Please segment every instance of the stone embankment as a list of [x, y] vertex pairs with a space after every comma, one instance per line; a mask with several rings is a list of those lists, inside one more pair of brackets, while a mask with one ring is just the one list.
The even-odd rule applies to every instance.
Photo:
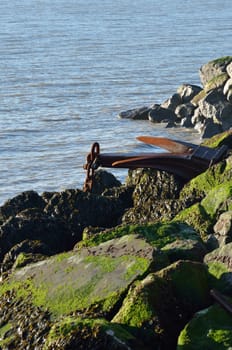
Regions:
[[156, 103], [151, 106], [147, 106], [122, 112], [119, 115], [120, 118], [128, 118], [136, 120], [142, 119], [155, 123], [166, 123], [167, 127], [180, 127], [193, 128], [197, 130], [202, 138], [209, 138], [216, 134], [227, 130], [232, 127], [232, 56], [228, 56], [208, 62], [201, 67], [199, 73], [202, 86], [198, 86], [189, 84], [183, 84], [177, 90], [168, 100], [160, 104]]
[[25, 192], [7, 201], [0, 209], [0, 253], [1, 273], [0, 296], [0, 349], [39, 350], [64, 349], [107, 350], [111, 348], [117, 350], [183, 350], [208, 349], [227, 350], [232, 347], [232, 179], [232, 131], [228, 130], [207, 140], [208, 147], [228, 146], [228, 152], [221, 161], [213, 165], [205, 172], [185, 183], [178, 177], [163, 171], [144, 169], [130, 171], [125, 184], [119, 183], [112, 175], [102, 171], [96, 173], [96, 185], [91, 194], [78, 189], [72, 189], [61, 192], [39, 194], [33, 191]]

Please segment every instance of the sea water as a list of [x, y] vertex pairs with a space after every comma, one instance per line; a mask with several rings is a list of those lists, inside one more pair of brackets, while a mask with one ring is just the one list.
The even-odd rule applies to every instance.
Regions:
[[[136, 142], [136, 136], [143, 135], [164, 136], [198, 142], [200, 137], [193, 130], [179, 129], [167, 129], [162, 125], [153, 124], [147, 121], [122, 120], [117, 117], [121, 111], [163, 102], [176, 92], [177, 88], [184, 83], [200, 85], [199, 68], [210, 60], [232, 54], [232, 4], [231, 0], [193, 0], [114, 0], [1, 0], [0, 5], [0, 155], [0, 204], [23, 191], [34, 190], [40, 193], [44, 191], [59, 191], [69, 188], [82, 188], [85, 176], [83, 165], [92, 143], [98, 141], [103, 152], [146, 152], [149, 147]], [[113, 172], [122, 182], [126, 175], [125, 170], [117, 170]]]

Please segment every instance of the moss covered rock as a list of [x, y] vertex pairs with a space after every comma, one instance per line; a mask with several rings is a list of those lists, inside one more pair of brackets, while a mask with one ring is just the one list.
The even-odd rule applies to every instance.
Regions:
[[204, 261], [208, 268], [211, 278], [211, 287], [215, 288], [232, 296], [232, 243], [229, 243], [209, 253], [205, 256]]
[[109, 313], [115, 306], [132, 282], [147, 271], [153, 259], [153, 249], [148, 243], [134, 235], [130, 235], [103, 243], [97, 247], [83, 249], [79, 253], [70, 252], [57, 255], [41, 262], [29, 265], [14, 272], [6, 283], [1, 286], [0, 292], [15, 289], [18, 296], [26, 297], [30, 294], [34, 304], [48, 309], [53, 315], [63, 315], [78, 310], [92, 309], [104, 313]]
[[213, 225], [212, 221], [210, 217], [207, 213], [204, 208], [200, 203], [196, 203], [190, 207], [179, 212], [173, 220], [173, 222], [177, 221], [178, 222], [184, 222], [193, 227], [199, 235], [204, 242], [208, 242], [207, 241], [209, 237], [209, 234], [211, 234], [213, 229]]
[[206, 252], [206, 249], [198, 233], [190, 226], [185, 223], [177, 222], [159, 222], [159, 223], [139, 225], [124, 225], [116, 227], [115, 228], [98, 233], [77, 244], [75, 248], [77, 250], [81, 249], [83, 246], [87, 247], [96, 246], [101, 243], [105, 242], [111, 238], [122, 237], [125, 235], [137, 234], [153, 247], [158, 249], [166, 255], [157, 253], [154, 256], [154, 261], [153, 268], [157, 270], [158, 269], [165, 266], [169, 263], [181, 259], [201, 261]]
[[[232, 180], [213, 187], [207, 193], [200, 203], [199, 202], [194, 204], [188, 208], [181, 211], [177, 214], [173, 221], [181, 221], [185, 222], [194, 227], [204, 241], [206, 241], [209, 235], [213, 234], [213, 226], [216, 224], [217, 220], [222, 212], [232, 210]], [[207, 186], [210, 187], [210, 185]]]
[[229, 181], [214, 187], [206, 196], [201, 202], [201, 204], [204, 208], [208, 215], [213, 219], [215, 219], [220, 213], [224, 211], [231, 210], [232, 208], [232, 200], [231, 202], [232, 194], [232, 180]]
[[44, 348], [44, 350], [63, 349], [63, 350], [76, 349], [81, 349], [90, 350], [94, 349], [105, 350], [111, 349], [120, 350], [127, 350], [131, 348], [134, 350], [148, 350], [148, 348], [144, 346], [142, 341], [137, 338], [128, 330], [124, 326], [109, 322], [102, 318], [93, 319], [71, 316], [62, 319], [53, 325], [48, 335]]
[[232, 316], [218, 305], [214, 305], [206, 309], [201, 311], [197, 313], [194, 317], [185, 327], [180, 334], [178, 339], [178, 343], [177, 350], [197, 350], [201, 349], [220, 350], [227, 350], [231, 349], [232, 345]]
[[209, 294], [208, 275], [206, 267], [202, 264], [188, 261], [179, 261], [156, 273], [148, 275], [144, 280], [135, 283], [124, 300], [122, 307], [113, 319], [113, 322], [124, 324], [135, 327], [139, 327], [148, 329], [156, 334], [160, 338], [161, 348], [169, 349], [173, 349], [180, 331], [191, 315], [201, 308], [209, 305]]
[[222, 75], [223, 74], [227, 73], [227, 66], [231, 63], [232, 59], [232, 56], [226, 56], [211, 61], [203, 65], [200, 69], [200, 78], [203, 85], [205, 87], [207, 83], [208, 83], [217, 77]]
[[231, 180], [232, 176], [232, 161], [231, 157], [218, 163], [209, 168], [208, 170], [194, 178], [188, 183], [184, 186], [180, 193], [180, 200], [186, 203], [188, 206], [204, 198], [210, 190], [211, 190], [216, 186], [222, 184]]

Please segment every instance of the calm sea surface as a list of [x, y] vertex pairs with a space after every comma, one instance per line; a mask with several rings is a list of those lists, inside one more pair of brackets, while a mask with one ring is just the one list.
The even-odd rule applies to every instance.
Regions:
[[[143, 134], [174, 137], [192, 141], [199, 137], [192, 132], [185, 130], [169, 130], [148, 122], [121, 120], [117, 118], [118, 113], [128, 109], [162, 102], [172, 95], [182, 83], [190, 83], [200, 85], [199, 70], [201, 65], [213, 59], [232, 54], [232, 0], [193, 0], [98, 0], [0, 0], [0, 159], [0, 204], [23, 191], [32, 189], [38, 192], [62, 190], [66, 188], [82, 188], [85, 176], [82, 166], [92, 143], [98, 140], [103, 152], [123, 151], [143, 151], [147, 148], [135, 140], [135, 136]], [[114, 174], [122, 181], [126, 171], [118, 171]]]

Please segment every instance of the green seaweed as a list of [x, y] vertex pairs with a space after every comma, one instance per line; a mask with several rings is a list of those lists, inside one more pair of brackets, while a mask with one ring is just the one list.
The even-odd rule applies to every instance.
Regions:
[[96, 246], [102, 243], [112, 239], [121, 237], [125, 235], [136, 234], [144, 238], [150, 244], [158, 248], [163, 248], [166, 244], [174, 242], [178, 238], [197, 239], [197, 235], [195, 231], [189, 226], [187, 224], [174, 222], [159, 222], [154, 224], [134, 225], [128, 225], [116, 227], [115, 229], [104, 231], [101, 233], [94, 236], [86, 241], [82, 241], [79, 247], [83, 246], [88, 247]]
[[227, 73], [222, 73], [212, 78], [211, 80], [207, 82], [204, 88], [205, 91], [208, 92], [211, 90], [215, 89], [221, 86], [226, 82], [229, 77]]
[[217, 350], [228, 350], [232, 345], [232, 316], [228, 312], [224, 310], [218, 305], [214, 305], [206, 309], [201, 311], [197, 313], [194, 317], [185, 327], [180, 334], [178, 339], [178, 343], [177, 350], [196, 350], [200, 349]]
[[51, 347], [51, 346], [55, 346], [57, 342], [63, 338], [67, 338], [75, 334], [76, 334], [77, 338], [84, 330], [91, 335], [92, 333], [92, 337], [99, 337], [100, 333], [103, 337], [107, 337], [108, 333], [112, 337], [114, 337], [118, 341], [125, 344], [127, 342], [135, 339], [133, 335], [122, 325], [110, 322], [102, 318], [97, 318], [93, 319], [89, 318], [74, 317], [68, 316], [57, 322], [53, 325], [50, 331], [45, 344], [44, 349], [45, 350]]

